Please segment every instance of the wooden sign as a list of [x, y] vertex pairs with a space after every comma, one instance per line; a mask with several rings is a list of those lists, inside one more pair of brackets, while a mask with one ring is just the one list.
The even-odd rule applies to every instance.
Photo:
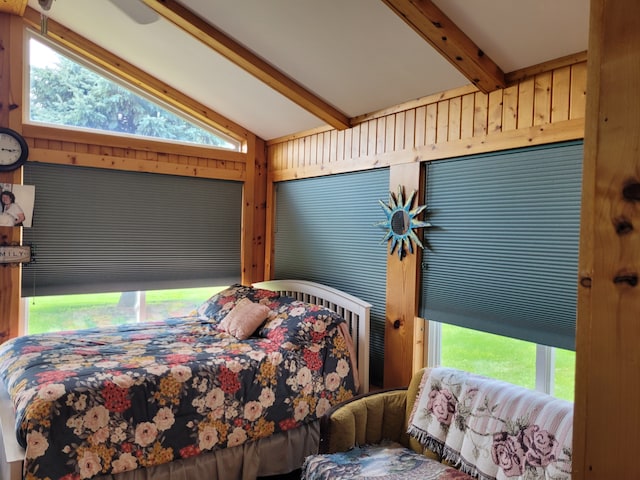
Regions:
[[4, 246], [0, 246], [0, 264], [4, 265], [11, 264], [29, 263], [32, 259], [31, 246], [27, 245], [6, 245]]

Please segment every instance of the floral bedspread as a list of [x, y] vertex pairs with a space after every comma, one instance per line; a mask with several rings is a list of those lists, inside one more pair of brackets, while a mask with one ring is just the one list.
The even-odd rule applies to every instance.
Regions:
[[[267, 328], [261, 330], [262, 335], [240, 340], [216, 329], [216, 319], [201, 315], [168, 319], [162, 322], [136, 324], [110, 328], [27, 336], [13, 339], [0, 346], [0, 374], [16, 407], [18, 441], [26, 450], [24, 473], [26, 479], [84, 479], [99, 474], [116, 473], [197, 455], [201, 452], [238, 445], [296, 427], [319, 418], [331, 406], [352, 396], [355, 392], [350, 359], [345, 339], [336, 328], [329, 328], [326, 311], [303, 308], [295, 302], [288, 302], [284, 307], [276, 308]], [[313, 342], [289, 341], [288, 332], [300, 332], [289, 320], [302, 320], [313, 333]]]

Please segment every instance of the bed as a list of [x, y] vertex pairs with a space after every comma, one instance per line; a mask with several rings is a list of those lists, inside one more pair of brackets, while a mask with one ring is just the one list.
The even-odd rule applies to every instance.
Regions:
[[307, 281], [281, 280], [256, 283], [252, 286], [235, 285], [211, 297], [189, 316], [149, 323], [80, 331], [78, 336], [68, 332], [21, 337], [0, 344], [0, 422], [2, 429], [2, 477], [16, 480], [24, 476], [34, 480], [42, 478], [73, 480], [83, 478], [123, 480], [146, 479], [246, 479], [287, 473], [300, 467], [306, 456], [317, 451], [319, 437], [318, 418], [333, 405], [368, 389], [368, 366], [369, 304], [335, 289]]

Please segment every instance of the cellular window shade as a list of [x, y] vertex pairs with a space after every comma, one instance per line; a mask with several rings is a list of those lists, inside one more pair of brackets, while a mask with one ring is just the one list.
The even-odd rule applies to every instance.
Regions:
[[36, 262], [23, 268], [22, 295], [29, 296], [182, 288], [228, 284], [240, 279], [240, 248], [242, 184], [238, 182], [38, 163], [30, 163], [25, 168], [24, 183], [36, 186], [33, 227], [24, 229], [24, 241], [33, 245]]
[[433, 249], [424, 253], [420, 315], [428, 319], [566, 349], [575, 349], [575, 333], [581, 178], [583, 151], [581, 141], [543, 147], [522, 149], [499, 154], [481, 155], [434, 162], [427, 169], [426, 202], [431, 213], [430, 220], [435, 227], [427, 230], [428, 240]]
[[380, 244], [385, 232], [373, 224], [386, 218], [377, 200], [387, 201], [389, 196], [389, 171], [385, 168], [360, 172], [281, 182], [276, 185], [276, 202], [274, 270], [274, 278], [295, 278], [316, 281], [343, 290], [372, 304], [370, 337], [370, 382], [375, 385], [383, 385], [387, 244]]

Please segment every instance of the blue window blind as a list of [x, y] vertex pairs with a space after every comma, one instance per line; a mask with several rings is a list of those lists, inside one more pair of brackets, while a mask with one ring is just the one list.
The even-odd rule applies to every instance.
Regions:
[[429, 218], [434, 227], [425, 231], [432, 249], [424, 252], [420, 314], [426, 319], [460, 326], [567, 349], [575, 349], [575, 332], [582, 161], [583, 155], [582, 141], [515, 150], [497, 154], [478, 155], [434, 162], [427, 166], [426, 203], [431, 214]]
[[383, 385], [387, 243], [380, 244], [385, 232], [373, 224], [386, 218], [377, 200], [388, 200], [389, 169], [377, 169], [368, 171], [281, 182], [276, 187], [275, 253], [274, 277], [279, 279], [290, 278], [306, 279], [326, 284], [359, 297], [372, 304], [371, 314], [370, 365], [370, 382], [375, 385]]
[[227, 181], [40, 163], [33, 162], [25, 166], [24, 183], [36, 186], [33, 227], [24, 229], [24, 241], [34, 245], [35, 262], [23, 268], [22, 296], [55, 295], [181, 288], [228, 284], [240, 280], [240, 250], [242, 183]]

